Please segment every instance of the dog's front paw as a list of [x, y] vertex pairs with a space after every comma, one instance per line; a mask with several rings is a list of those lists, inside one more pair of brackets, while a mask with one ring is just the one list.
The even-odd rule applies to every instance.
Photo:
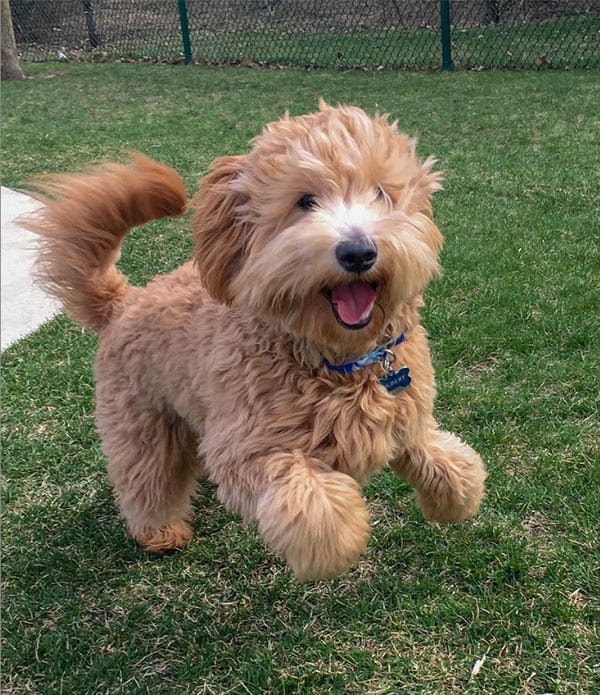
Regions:
[[434, 446], [429, 450], [433, 459], [432, 474], [425, 485], [419, 486], [416, 491], [416, 500], [423, 514], [428, 520], [446, 524], [462, 522], [477, 513], [484, 495], [484, 485], [486, 473], [482, 460], [479, 454], [453, 434], [440, 432]]
[[325, 579], [339, 575], [355, 564], [366, 548], [370, 534], [368, 512], [358, 484], [350, 477], [342, 473], [314, 468], [300, 461], [290, 468], [286, 476], [278, 478], [260, 499], [257, 508], [257, 520], [260, 533], [268, 544], [288, 562], [298, 580], [303, 581]]

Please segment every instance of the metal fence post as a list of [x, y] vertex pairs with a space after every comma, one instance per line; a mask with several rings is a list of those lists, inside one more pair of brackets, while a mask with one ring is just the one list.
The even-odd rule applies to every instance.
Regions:
[[193, 60], [190, 37], [188, 17], [186, 0], [178, 0], [178, 4], [182, 38], [184, 53], [185, 63], [190, 64]]
[[451, 52], [451, 38], [450, 15], [450, 0], [440, 0], [441, 39], [442, 49], [442, 70], [452, 70], [453, 66]]

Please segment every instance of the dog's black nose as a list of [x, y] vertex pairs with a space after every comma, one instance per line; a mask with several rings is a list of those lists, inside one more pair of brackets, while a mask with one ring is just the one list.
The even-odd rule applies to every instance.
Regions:
[[355, 273], [361, 273], [366, 271], [374, 265], [377, 257], [377, 249], [373, 241], [365, 237], [356, 240], [340, 242], [336, 247], [335, 254], [339, 265], [345, 270]]

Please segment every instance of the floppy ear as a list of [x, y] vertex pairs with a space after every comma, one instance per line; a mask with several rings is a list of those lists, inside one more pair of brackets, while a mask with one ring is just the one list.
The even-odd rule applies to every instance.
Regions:
[[235, 184], [247, 158], [243, 155], [217, 158], [211, 165], [211, 170], [200, 182], [200, 188], [190, 203], [194, 211], [192, 222], [192, 231], [195, 244], [195, 263], [199, 270], [203, 284], [215, 300], [228, 304], [233, 301], [231, 285], [233, 279], [241, 267], [247, 252], [250, 234], [250, 225], [242, 219], [240, 209], [249, 199]]

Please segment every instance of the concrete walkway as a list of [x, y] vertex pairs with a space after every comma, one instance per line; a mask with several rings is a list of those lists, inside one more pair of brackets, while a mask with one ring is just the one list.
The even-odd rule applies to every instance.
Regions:
[[60, 311], [59, 303], [45, 295], [32, 281], [32, 268], [35, 255], [35, 235], [19, 227], [14, 221], [21, 215], [35, 210], [40, 204], [27, 196], [2, 187], [1, 194], [1, 350], [5, 349], [20, 339], [33, 332], [43, 323]]

